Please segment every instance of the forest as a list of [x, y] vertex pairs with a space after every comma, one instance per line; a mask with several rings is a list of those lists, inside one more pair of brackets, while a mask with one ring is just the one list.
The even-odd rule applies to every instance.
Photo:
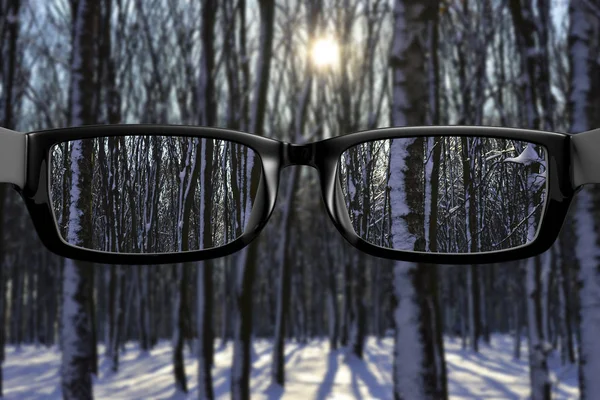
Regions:
[[[140, 372], [166, 349], [160, 384], [169, 387], [168, 395], [139, 394], [132, 396], [240, 400], [264, 396], [253, 383], [260, 374], [269, 384], [268, 398], [302, 398], [291, 351], [318, 345], [317, 357], [329, 366], [324, 376], [317, 376], [316, 399], [335, 395], [339, 354], [343, 354], [370, 392], [351, 386], [354, 397], [396, 399], [471, 398], [457, 393], [455, 357], [484, 360], [500, 341], [511, 348], [508, 365], [522, 365], [528, 375], [525, 393], [514, 398], [548, 399], [568, 397], [557, 390], [556, 364], [576, 370], [576, 397], [592, 400], [600, 390], [600, 321], [600, 190], [585, 187], [578, 193], [558, 240], [549, 251], [532, 259], [480, 265], [436, 265], [387, 260], [367, 255], [348, 245], [327, 216], [316, 172], [296, 165], [282, 172], [276, 208], [260, 236], [240, 252], [212, 260], [160, 265], [105, 265], [61, 258], [47, 251], [38, 239], [22, 200], [9, 187], [0, 187], [0, 397], [24, 398], [27, 389], [10, 387], [11, 363], [35, 350], [55, 358], [52, 398], [80, 399], [124, 396], [118, 390], [107, 396], [101, 384], [106, 375], [125, 381], [133, 347], [140, 355]], [[436, 125], [483, 125], [578, 133], [600, 127], [600, 4], [600, 0], [131, 0], [0, 0], [0, 126], [23, 132], [96, 124], [169, 124], [224, 128], [299, 144], [377, 128]], [[260, 172], [260, 160], [252, 149], [232, 141], [159, 135], [129, 135], [58, 143], [50, 150], [49, 187], [58, 233], [71, 245], [109, 252], [148, 253], [196, 250], [226, 245], [240, 236], [248, 225]], [[362, 143], [345, 151], [339, 161], [339, 183], [352, 227], [361, 238], [380, 247], [426, 252], [469, 253], [499, 250], [525, 245], [536, 237], [546, 204], [548, 154], [542, 145], [509, 139], [424, 136]], [[390, 381], [376, 394], [375, 379], [367, 374], [375, 364]], [[374, 362], [374, 347], [387, 362]], [[196, 376], [190, 377], [190, 356]]]

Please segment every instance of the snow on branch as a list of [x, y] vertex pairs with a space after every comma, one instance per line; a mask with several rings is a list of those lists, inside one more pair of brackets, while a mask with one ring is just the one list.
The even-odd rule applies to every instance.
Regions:
[[545, 161], [539, 156], [532, 143], [529, 143], [518, 157], [510, 157], [505, 159], [504, 162], [511, 162], [521, 164], [527, 166], [536, 163], [541, 163]]

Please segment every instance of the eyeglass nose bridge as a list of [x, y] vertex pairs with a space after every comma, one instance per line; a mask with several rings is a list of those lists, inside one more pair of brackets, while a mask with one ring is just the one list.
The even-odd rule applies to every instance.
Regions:
[[284, 143], [283, 155], [284, 155], [283, 165], [281, 166], [286, 167], [294, 165], [303, 165], [312, 167], [317, 169], [316, 160], [316, 143], [300, 144]]

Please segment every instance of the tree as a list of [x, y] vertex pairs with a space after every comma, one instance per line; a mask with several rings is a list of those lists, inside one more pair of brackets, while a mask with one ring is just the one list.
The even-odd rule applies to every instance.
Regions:
[[[66, 259], [64, 264], [63, 283], [61, 386], [64, 398], [82, 399], [93, 398], [92, 385], [90, 373], [93, 365], [93, 354], [92, 347], [97, 345], [92, 339], [90, 308], [92, 286], [91, 275], [94, 267], [88, 263]], [[70, 3], [73, 17], [73, 39], [71, 65], [70, 124], [75, 126], [94, 123], [93, 109], [94, 77], [93, 73], [95, 60], [94, 31], [96, 24], [95, 4], [87, 0], [75, 0]], [[68, 219], [67, 242], [86, 248], [91, 247], [91, 238], [92, 216], [91, 207], [92, 141], [82, 140], [72, 142], [70, 153], [71, 184], [69, 201], [71, 205]]]
[[[577, 280], [579, 287], [579, 327], [580, 331], [579, 350], [579, 383], [581, 399], [592, 399], [600, 389], [600, 384], [596, 375], [600, 361], [600, 347], [597, 340], [598, 324], [598, 308], [594, 306], [600, 302], [600, 285], [598, 281], [598, 266], [600, 262], [598, 251], [600, 221], [597, 211], [600, 204], [598, 191], [590, 188], [585, 188], [577, 193], [576, 213], [574, 218], [577, 242], [576, 254], [579, 264]], [[600, 6], [599, 1], [590, 1], [572, 0], [569, 9], [570, 24], [568, 42], [571, 86], [569, 96], [570, 124], [570, 132], [579, 133], [597, 126], [599, 122], [594, 104], [600, 85], [597, 76], [600, 71], [595, 61], [600, 54], [600, 48], [594, 38], [600, 27], [600, 16], [597, 12]]]
[[[276, 259], [279, 271], [279, 277], [277, 285], [277, 303], [272, 371], [272, 383], [285, 386], [285, 368], [284, 351], [287, 321], [290, 302], [291, 274], [292, 261], [289, 256], [291, 250], [290, 245], [290, 239], [295, 207], [294, 202], [300, 170], [296, 168], [287, 184], [283, 201], [280, 230], [281, 234], [277, 248]], [[307, 58], [305, 77], [297, 102], [296, 109], [291, 111], [294, 116], [290, 124], [290, 131], [294, 132], [293, 143], [301, 143], [303, 139], [303, 133], [306, 122], [306, 116], [311, 95], [313, 83], [311, 60]], [[307, 4], [308, 11], [307, 15], [308, 41], [311, 42], [316, 30], [321, 6], [320, 0], [315, 0]]]
[[[199, 262], [197, 276], [197, 311], [198, 353], [198, 393], [199, 399], [213, 399], [213, 392], [211, 370], [213, 363], [214, 334], [212, 329], [213, 287], [212, 262]], [[204, 107], [200, 111], [200, 125], [213, 126], [217, 120], [217, 112], [213, 77], [215, 63], [214, 38], [214, 29], [217, 5], [211, 0], [203, 2], [202, 11], [202, 52], [198, 98]], [[203, 140], [203, 149], [197, 149], [198, 164], [200, 168], [199, 197], [200, 208], [199, 212], [198, 237], [200, 249], [213, 247], [212, 232], [212, 217], [214, 182], [218, 179], [213, 179], [213, 161], [214, 146], [212, 140]]]
[[[396, 14], [408, 27], [395, 36], [390, 2], [383, 0], [279, 1], [114, 1], [88, 2], [98, 11], [87, 29], [93, 33], [93, 62], [83, 77], [92, 93], [88, 122], [70, 118], [79, 107], [68, 100], [79, 74], [71, 74], [71, 46], [79, 2], [46, 2], [40, 7], [20, 7], [16, 18], [8, 11], [16, 0], [0, 0], [0, 125], [27, 131], [86, 123], [155, 123], [221, 126], [298, 143], [389, 125], [389, 114], [394, 114], [394, 125], [462, 124], [515, 126], [577, 132], [600, 125], [594, 112], [598, 107], [597, 37], [599, 8], [596, 1], [573, 2], [571, 13], [581, 20], [569, 26], [561, 2], [486, 1], [400, 2]], [[117, 372], [125, 343], [133, 341], [146, 353], [160, 340], [172, 338], [177, 390], [188, 388], [183, 361], [188, 344], [198, 362], [198, 398], [211, 398], [212, 323], [219, 324], [224, 343], [236, 338], [232, 393], [240, 398], [248, 397], [253, 337], [274, 338], [271, 381], [282, 383], [289, 372], [284, 351], [290, 340], [302, 343], [328, 335], [331, 371], [335, 371], [337, 345], [347, 345], [351, 357], [361, 356], [367, 336], [382, 336], [398, 323], [397, 336], [411, 340], [396, 342], [396, 392], [405, 397], [444, 397], [445, 380], [442, 335], [461, 335], [465, 351], [482, 350], [488, 332], [514, 335], [515, 350], [520, 350], [522, 328], [527, 327], [534, 397], [547, 396], [546, 352], [561, 350], [564, 363], [580, 361], [583, 397], [593, 396], [595, 311], [597, 254], [598, 194], [582, 190], [575, 224], [566, 223], [559, 244], [548, 256], [523, 262], [453, 267], [409, 264], [393, 270], [394, 262], [361, 255], [343, 241], [322, 209], [317, 176], [295, 167], [281, 178], [280, 196], [269, 223], [251, 248], [227, 258], [174, 266], [95, 266], [95, 276], [85, 276], [89, 295], [84, 307], [89, 323], [95, 319], [112, 370]], [[499, 142], [430, 137], [412, 142], [382, 141], [348, 150], [340, 163], [341, 183], [353, 227], [360, 236], [383, 246], [394, 247], [390, 219], [402, 222], [395, 228], [408, 234], [407, 249], [434, 252], [480, 251], [522, 245], [537, 221], [526, 218], [539, 199], [526, 196], [530, 175], [541, 172], [543, 163], [518, 163], [519, 155], [542, 151], [519, 142]], [[155, 135], [100, 139], [93, 142], [92, 246], [106, 251], [153, 252], [192, 250], [234, 240], [244, 229], [260, 179], [260, 163], [250, 150], [232, 143], [170, 139]], [[6, 346], [49, 345], [70, 331], [51, 321], [63, 313], [63, 260], [40, 250], [20, 204], [8, 197], [4, 202], [3, 296]], [[80, 146], [60, 144], [52, 149], [52, 197], [61, 234], [68, 238], [72, 181]], [[307, 58], [312, 40], [329, 37], [339, 45], [339, 64], [324, 66]], [[425, 361], [410, 369], [403, 360], [415, 354]], [[391, 56], [388, 45], [394, 37], [401, 37]], [[414, 314], [417, 324], [397, 322]], [[429, 393], [410, 393], [413, 383]], [[573, 355], [577, 343], [581, 357]]]
[[[431, 302], [430, 274], [434, 271], [429, 266], [396, 261], [394, 275], [396, 306], [394, 317], [396, 329], [394, 351], [394, 398], [438, 399], [447, 397], [444, 360], [439, 358], [443, 353], [443, 348], [439, 349], [441, 330], [434, 322], [432, 308], [436, 307], [436, 302]], [[428, 84], [426, 66], [427, 43], [424, 39], [427, 35], [429, 23], [435, 20], [439, 5], [437, 1], [416, 3], [400, 0], [394, 2], [394, 40], [390, 61], [393, 76], [392, 123], [397, 126], [422, 125], [426, 122], [426, 104]], [[418, 213], [422, 213], [423, 195], [418, 179], [424, 144], [422, 139], [392, 140], [390, 164], [390, 202], [392, 210], [409, 210], [406, 214], [397, 213], [393, 222], [392, 231], [394, 248], [406, 248], [406, 243], [414, 243], [415, 251], [421, 248], [416, 236], [424, 237], [424, 226], [420, 226]]]
[[[257, 240], [246, 249], [241, 251], [238, 257], [238, 272], [235, 291], [236, 303], [236, 322], [234, 330], [234, 350], [231, 386], [232, 398], [236, 400], [242, 400], [250, 398], [250, 390], [249, 385], [251, 356], [250, 352], [252, 329], [252, 295], [257, 263]], [[270, 73], [275, 9], [274, 0], [259, 0], [260, 19], [260, 30], [259, 41], [261, 45], [257, 60], [256, 79], [254, 89], [254, 95], [251, 106], [249, 132], [259, 135], [264, 135], [264, 121], [266, 112]], [[260, 165], [255, 165], [254, 170], [259, 170]], [[252, 187], [253, 192], [257, 189]]]
[[[4, 40], [0, 41], [0, 54], [2, 61], [0, 61], [0, 126], [9, 129], [15, 129], [16, 121], [14, 117], [14, 110], [17, 100], [17, 78], [18, 68], [22, 67], [18, 61], [19, 13], [21, 4], [20, 0], [13, 0], [0, 4], [0, 37]], [[7, 260], [4, 236], [4, 219], [6, 192], [5, 186], [1, 184], [0, 191], [0, 239], [0, 285], [0, 326], [4, 327], [6, 322], [6, 312], [7, 308], [6, 301]], [[3, 383], [2, 366], [5, 360], [5, 331], [3, 327], [0, 331], [0, 397], [3, 397]]]
[[[541, 128], [541, 118], [537, 104], [540, 97], [542, 100], [545, 129], [552, 130], [552, 101], [547, 57], [549, 21], [549, 4], [545, 1], [539, 1], [537, 21], [531, 3], [512, 0], [510, 6], [515, 31], [516, 43], [520, 58], [520, 70], [523, 78], [521, 91], [525, 103], [527, 127], [533, 129]], [[548, 371], [547, 358], [549, 347], [545, 321], [549, 312], [544, 296], [547, 291], [548, 277], [551, 261], [551, 254], [549, 253], [537, 257], [526, 265], [526, 280], [530, 373], [533, 399], [550, 399], [550, 379]], [[541, 173], [539, 164], [535, 163], [527, 167], [530, 171], [529, 177]], [[540, 203], [540, 196], [532, 195], [529, 210], [533, 211], [536, 204]], [[535, 225], [531, 224], [526, 241], [533, 241], [535, 237]], [[528, 182], [526, 188], [535, 194], [533, 185]], [[536, 38], [540, 51], [536, 51]], [[525, 148], [530, 149], [531, 144]]]

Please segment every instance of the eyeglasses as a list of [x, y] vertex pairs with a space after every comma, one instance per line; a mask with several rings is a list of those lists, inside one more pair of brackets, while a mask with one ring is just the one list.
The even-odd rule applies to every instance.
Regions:
[[102, 263], [137, 264], [172, 263], [221, 257], [239, 251], [257, 237], [274, 210], [281, 169], [294, 165], [309, 165], [318, 171], [324, 204], [334, 224], [347, 241], [360, 250], [378, 257], [417, 262], [453, 264], [499, 262], [534, 256], [548, 249], [558, 236], [574, 194], [583, 184], [600, 182], [600, 130], [575, 135], [519, 129], [491, 127], [438, 126], [391, 128], [359, 132], [311, 143], [298, 145], [236, 131], [202, 127], [150, 125], [105, 125], [38, 131], [24, 134], [0, 128], [0, 182], [11, 183], [24, 199], [42, 243], [52, 252], [69, 258]]

